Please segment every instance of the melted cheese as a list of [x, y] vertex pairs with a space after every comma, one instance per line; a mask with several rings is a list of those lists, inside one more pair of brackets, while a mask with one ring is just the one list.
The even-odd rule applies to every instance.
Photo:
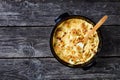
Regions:
[[66, 21], [65, 21], [59, 25], [57, 27], [54, 33], [53, 40], [53, 47], [55, 52], [58, 56], [61, 59], [70, 64], [75, 64], [73, 65], [82, 64], [88, 61], [94, 56], [97, 51], [98, 46], [99, 44], [99, 40], [97, 32], [96, 32], [91, 36], [89, 38], [86, 44], [82, 44], [82, 41], [85, 36], [87, 32], [93, 28], [93, 25], [89, 23], [84, 20], [80, 19], [70, 19]]

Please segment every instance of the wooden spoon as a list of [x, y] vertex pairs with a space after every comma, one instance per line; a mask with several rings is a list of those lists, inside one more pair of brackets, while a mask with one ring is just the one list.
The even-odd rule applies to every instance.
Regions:
[[105, 16], [101, 18], [98, 22], [92, 29], [92, 30], [89, 31], [84, 38], [83, 41], [84, 45], [87, 41], [89, 36], [93, 34], [94, 34], [95, 31], [100, 27], [101, 27], [102, 24], [107, 20], [108, 16], [106, 14]]
[[81, 42], [77, 44], [82, 48], [84, 48], [84, 46], [87, 41], [89, 36], [93, 34], [94, 34], [95, 31], [100, 27], [101, 27], [102, 24], [107, 20], [108, 16], [106, 14], [105, 16], [101, 18], [98, 22], [92, 29], [92, 30], [89, 31], [84, 38], [82, 44]]

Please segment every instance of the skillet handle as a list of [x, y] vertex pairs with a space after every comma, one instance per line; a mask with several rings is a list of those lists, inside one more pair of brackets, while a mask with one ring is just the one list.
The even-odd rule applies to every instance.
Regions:
[[66, 13], [61, 14], [60, 16], [55, 19], [56, 24], [57, 23], [62, 20], [70, 16], [70, 14], [66, 12]]
[[87, 70], [96, 65], [97, 61], [96, 63], [96, 60], [93, 60], [92, 62], [82, 67], [83, 70]]

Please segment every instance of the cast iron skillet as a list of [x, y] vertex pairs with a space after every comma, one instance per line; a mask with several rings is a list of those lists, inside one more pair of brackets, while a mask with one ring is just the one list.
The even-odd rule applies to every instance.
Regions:
[[77, 18], [78, 19], [82, 19], [92, 24], [93, 25], [95, 25], [95, 23], [91, 20], [83, 16], [77, 15], [69, 15], [68, 13], [64, 13], [61, 15], [56, 19], [55, 20], [56, 24], [52, 31], [50, 38], [50, 47], [51, 51], [54, 56], [58, 61], [66, 66], [73, 68], [84, 68], [82, 69], [86, 70], [95, 65], [96, 64], [96, 60], [95, 60], [97, 56], [97, 55], [100, 51], [101, 47], [101, 41], [102, 43], [101, 38], [100, 32], [98, 29], [97, 31], [99, 38], [99, 46], [98, 47], [97, 52], [92, 59], [89, 60], [89, 61], [82, 64], [74, 65], [68, 63], [59, 58], [55, 52], [52, 45], [53, 44], [52, 40], [53, 42], [53, 35], [55, 31], [55, 30], [57, 27], [59, 25], [63, 22], [69, 19], [73, 19]]

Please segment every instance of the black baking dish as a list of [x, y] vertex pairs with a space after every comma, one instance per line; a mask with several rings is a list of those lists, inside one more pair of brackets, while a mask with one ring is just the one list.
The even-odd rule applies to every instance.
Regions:
[[100, 51], [102, 42], [101, 39], [100, 31], [98, 29], [97, 31], [99, 38], [99, 44], [97, 52], [92, 59], [91, 59], [87, 62], [83, 64], [73, 65], [70, 64], [60, 59], [56, 54], [53, 48], [52, 43], [53, 45], [52, 41], [54, 32], [57, 26], [61, 24], [63, 21], [74, 18], [81, 19], [82, 19], [92, 24], [92, 25], [96, 25], [95, 24], [93, 21], [86, 17], [78, 15], [70, 15], [67, 13], [65, 13], [61, 15], [55, 20], [56, 24], [53, 29], [51, 33], [50, 40], [50, 47], [51, 51], [54, 56], [58, 61], [66, 66], [74, 68], [79, 68], [88, 69], [93, 66], [96, 62], [96, 60], [95, 60], [97, 56], [97, 55]]

